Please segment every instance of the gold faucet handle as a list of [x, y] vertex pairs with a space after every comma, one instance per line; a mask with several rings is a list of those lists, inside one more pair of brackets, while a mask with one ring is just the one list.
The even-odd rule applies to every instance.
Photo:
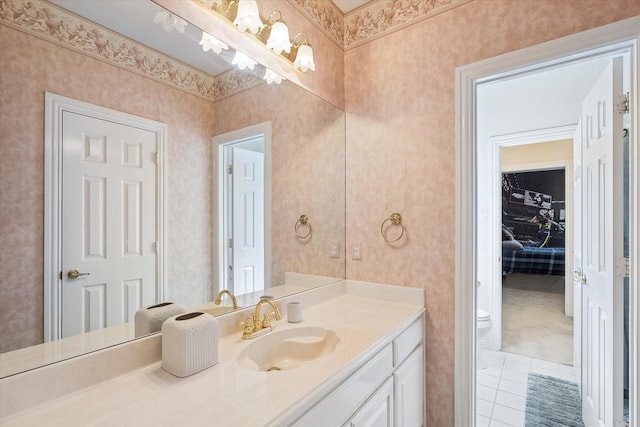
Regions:
[[265, 328], [270, 327], [271, 325], [269, 318], [270, 315], [275, 314], [275, 312], [270, 312], [272, 313], [265, 313], [263, 317], [262, 323], [262, 327]]
[[252, 314], [247, 320], [239, 322], [239, 326], [243, 327], [245, 333], [251, 333], [255, 331], [256, 327], [255, 314]]

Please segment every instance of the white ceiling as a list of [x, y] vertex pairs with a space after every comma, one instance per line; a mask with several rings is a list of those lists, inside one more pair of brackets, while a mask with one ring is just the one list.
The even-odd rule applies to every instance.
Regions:
[[373, 0], [332, 0], [336, 6], [341, 9], [342, 12], [346, 14], [348, 12], [358, 7], [371, 1]]
[[594, 59], [574, 64], [493, 83], [481, 84], [478, 88], [478, 137], [484, 139], [493, 136], [571, 125], [575, 125], [580, 118], [582, 102], [607, 64], [608, 59]]

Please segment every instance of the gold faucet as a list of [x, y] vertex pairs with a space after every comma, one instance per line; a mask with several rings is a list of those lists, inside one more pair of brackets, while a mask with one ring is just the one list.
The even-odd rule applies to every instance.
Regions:
[[[255, 311], [249, 319], [243, 323], [244, 328], [242, 338], [246, 340], [255, 338], [271, 331], [272, 329], [269, 317], [273, 313], [276, 320], [281, 320], [281, 315], [277, 306], [272, 299], [266, 298], [262, 298], [256, 305]], [[262, 306], [265, 303], [270, 305], [274, 312], [265, 313], [262, 320], [259, 320]]]
[[226, 289], [219, 292], [215, 300], [215, 304], [217, 305], [221, 305], [223, 295], [228, 295], [231, 300], [233, 305], [233, 309], [238, 309], [237, 300], [233, 293], [229, 290], [226, 290]]

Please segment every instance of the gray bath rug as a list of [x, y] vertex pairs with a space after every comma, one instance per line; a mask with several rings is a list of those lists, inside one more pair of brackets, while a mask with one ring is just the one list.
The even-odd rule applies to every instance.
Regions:
[[525, 427], [583, 427], [581, 401], [577, 384], [572, 382], [549, 376], [531, 373], [528, 377], [525, 420]]

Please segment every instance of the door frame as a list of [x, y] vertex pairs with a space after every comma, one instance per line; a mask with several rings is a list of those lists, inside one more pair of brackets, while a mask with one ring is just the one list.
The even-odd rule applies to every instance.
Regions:
[[167, 201], [165, 183], [167, 164], [165, 156], [167, 140], [167, 125], [163, 123], [51, 93], [45, 91], [44, 156], [44, 275], [43, 279], [44, 315], [44, 343], [61, 338], [62, 307], [61, 292], [62, 281], [60, 275], [62, 268], [61, 250], [62, 244], [62, 119], [64, 111], [88, 116], [150, 131], [156, 134], [157, 145], [156, 196], [157, 241], [156, 246], [157, 257], [156, 274], [156, 301], [164, 301], [166, 269], [166, 227], [164, 209]]
[[630, 280], [630, 423], [638, 421], [638, 385], [640, 381], [640, 372], [638, 356], [638, 344], [640, 340], [640, 330], [638, 326], [640, 303], [639, 281], [640, 245], [637, 237], [640, 224], [640, 200], [634, 196], [640, 190], [640, 156], [638, 132], [640, 123], [637, 95], [640, 84], [638, 50], [640, 42], [640, 17], [634, 17], [457, 68], [455, 72], [456, 102], [455, 130], [456, 146], [456, 204], [455, 287], [456, 291], [455, 330], [455, 426], [475, 426], [475, 394], [476, 375], [475, 359], [476, 337], [476, 290], [477, 274], [476, 234], [478, 219], [477, 209], [476, 166], [477, 147], [476, 132], [476, 89], [479, 84], [580, 61], [598, 56], [626, 51], [630, 52], [630, 170], [630, 259], [631, 263]]
[[[491, 143], [493, 164], [498, 167], [491, 169], [492, 176], [482, 178], [489, 179], [493, 182], [500, 182], [502, 174], [506, 172], [557, 169], [565, 169], [565, 188], [567, 205], [565, 241], [565, 253], [573, 253], [573, 222], [570, 215], [572, 211], [573, 175], [572, 162], [559, 160], [531, 163], [523, 163], [512, 168], [502, 169], [501, 164], [501, 148], [506, 147], [511, 147], [571, 139], [577, 124], [532, 131], [522, 132], [490, 137]], [[499, 351], [501, 347], [502, 335], [502, 290], [501, 281], [502, 275], [501, 262], [493, 263], [492, 280], [487, 286], [491, 286], [489, 310], [493, 325], [488, 336], [488, 347], [493, 350]], [[502, 223], [501, 211], [502, 207], [500, 188], [495, 187], [492, 198], [494, 203], [490, 214], [492, 231], [491, 235], [499, 237]], [[572, 260], [565, 258], [565, 315], [573, 316], [573, 290], [571, 276], [566, 274], [572, 270]], [[494, 253], [491, 255], [491, 259], [501, 259], [502, 255], [501, 245], [499, 241], [492, 245]]]
[[266, 289], [269, 285], [268, 280], [271, 276], [271, 203], [271, 185], [272, 159], [271, 155], [272, 135], [272, 121], [267, 121], [222, 134], [213, 137], [213, 147], [212, 151], [214, 171], [212, 175], [213, 203], [212, 211], [214, 236], [213, 259], [214, 275], [212, 295], [216, 295], [222, 290], [226, 288], [225, 261], [225, 254], [227, 250], [226, 239], [220, 237], [225, 235], [225, 220], [222, 214], [225, 204], [225, 195], [224, 186], [227, 185], [225, 160], [224, 147], [228, 145], [242, 142], [260, 137], [264, 138], [264, 219], [265, 223], [264, 232], [264, 285]]

